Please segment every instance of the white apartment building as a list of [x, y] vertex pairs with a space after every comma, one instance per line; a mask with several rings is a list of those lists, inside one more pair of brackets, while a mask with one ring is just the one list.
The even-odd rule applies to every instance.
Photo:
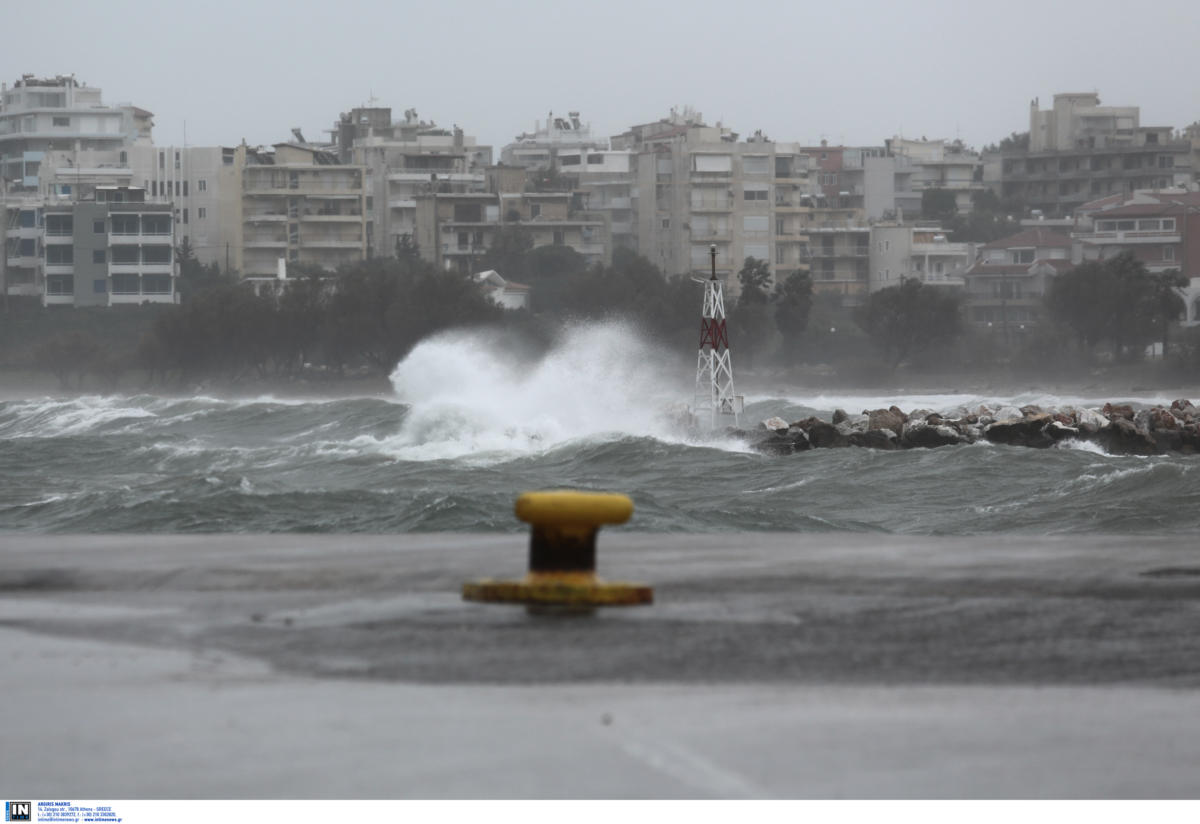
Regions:
[[692, 272], [706, 275], [711, 267], [710, 247], [717, 246], [717, 275], [727, 280], [731, 297], [739, 291], [736, 275], [748, 257], [767, 261], [774, 273], [808, 268], [808, 228], [815, 205], [815, 192], [809, 181], [809, 157], [795, 144], [775, 143], [759, 133], [744, 141], [726, 127], [705, 125], [699, 112], [684, 110], [657, 122], [638, 125], [612, 139], [613, 149], [635, 154], [636, 185], [630, 189], [638, 251], [669, 274]]
[[[885, 141], [889, 152], [898, 158], [904, 158], [910, 171], [911, 191], [919, 194], [930, 188], [954, 192], [958, 213], [969, 213], [973, 207], [972, 194], [986, 188], [982, 181], [982, 161], [980, 155], [964, 146], [961, 141], [914, 139], [907, 139], [897, 136]], [[918, 196], [917, 209], [921, 208]]]
[[516, 136], [514, 142], [504, 146], [501, 152], [501, 164], [508, 166], [514, 166], [526, 169], [547, 169], [557, 165], [557, 157], [564, 152], [578, 153], [608, 148], [608, 142], [593, 136], [590, 125], [581, 122], [579, 112], [571, 110], [566, 117], [556, 116], [550, 112], [544, 125], [539, 121], [535, 121], [534, 131]]
[[563, 150], [558, 156], [559, 170], [576, 181], [576, 191], [580, 196], [580, 205], [585, 211], [605, 214], [610, 225], [613, 248], [637, 249], [634, 214], [633, 193], [636, 187], [636, 154], [625, 150], [591, 149], [587, 150]]
[[964, 274], [975, 260], [975, 244], [950, 242], [945, 232], [938, 227], [885, 224], [877, 224], [870, 227], [870, 292], [900, 285], [906, 280], [915, 279], [925, 284], [958, 288], [964, 287]]
[[[41, 78], [26, 73], [10, 87], [0, 83], [0, 208], [4, 213], [0, 234], [5, 253], [0, 260], [0, 288], [8, 295], [35, 297], [45, 295], [47, 241], [44, 218], [47, 207], [99, 199], [97, 193], [135, 186], [136, 182], [129, 162], [132, 151], [151, 145], [152, 113], [129, 104], [105, 106], [99, 88], [89, 87], [72, 76]], [[49, 242], [61, 247], [61, 239]]]
[[355, 108], [342, 115], [335, 127], [339, 155], [343, 163], [351, 163], [365, 168], [368, 226], [372, 254], [384, 256], [391, 255], [401, 237], [416, 237], [417, 197], [433, 193], [458, 194], [481, 192], [486, 190], [486, 168], [492, 164], [492, 147], [480, 144], [456, 125], [449, 129], [421, 120], [414, 109], [405, 110], [404, 120], [393, 120], [390, 107]]

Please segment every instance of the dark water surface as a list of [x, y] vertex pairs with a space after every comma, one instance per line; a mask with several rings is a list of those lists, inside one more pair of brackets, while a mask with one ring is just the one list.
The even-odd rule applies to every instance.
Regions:
[[[174, 398], [150, 395], [15, 399], [0, 402], [0, 532], [382, 532], [523, 529], [511, 515], [514, 496], [527, 489], [568, 487], [626, 492], [636, 502], [631, 528], [653, 531], [840, 531], [920, 534], [1063, 533], [1200, 534], [1200, 456], [1106, 456], [1093, 446], [1045, 450], [976, 445], [893, 452], [846, 448], [777, 457], [758, 455], [736, 440], [693, 443], [660, 420], [655, 410], [684, 391], [629, 365], [646, 357], [636, 346], [600, 362], [593, 356], [598, 342], [583, 336], [537, 366], [520, 370], [464, 340], [444, 339], [423, 344], [396, 370], [396, 397], [325, 400]], [[890, 405], [948, 411], [1000, 403], [1097, 406], [1110, 399], [1152, 404], [1172, 398], [1091, 398], [939, 396], [826, 396], [799, 392], [791, 397], [748, 397], [744, 426], [777, 414], [787, 420]]]

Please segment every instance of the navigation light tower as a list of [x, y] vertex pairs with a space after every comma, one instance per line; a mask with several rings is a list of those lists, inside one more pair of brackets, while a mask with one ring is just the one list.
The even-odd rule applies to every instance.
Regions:
[[712, 276], [707, 280], [693, 279], [705, 285], [696, 378], [694, 413], [700, 420], [707, 411], [711, 429], [716, 429], [719, 422], [731, 416], [734, 427], [738, 426], [738, 418], [744, 407], [743, 396], [735, 395], [721, 282], [717, 279], [716, 270], [717, 247], [714, 243], [710, 248]]

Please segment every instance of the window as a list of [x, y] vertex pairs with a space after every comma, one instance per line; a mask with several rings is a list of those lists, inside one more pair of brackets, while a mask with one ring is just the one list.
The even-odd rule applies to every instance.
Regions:
[[670, 218], [662, 218], [661, 223], [661, 227], [664, 229], [670, 229]]
[[184, 197], [189, 196], [189, 190], [188, 181], [184, 180], [182, 183], [182, 193]]
[[121, 151], [119, 154], [119, 161], [122, 166], [126, 165], [128, 162], [128, 156], [126, 151]]
[[762, 244], [743, 244], [743, 253], [745, 257], [751, 257], [763, 261], [769, 260], [769, 245], [764, 243]]
[[1173, 246], [1164, 246], [1162, 250], [1162, 260], [1167, 261], [1175, 261], [1175, 251]]
[[171, 261], [171, 247], [168, 245], [157, 245], [155, 246], [145, 246], [142, 250], [142, 262], [149, 264], [169, 264]]
[[598, 165], [603, 164], [604, 160], [603, 155], [599, 154], [589, 154], [587, 158], [587, 163], [590, 165]]
[[73, 246], [67, 245], [59, 245], [55, 244], [46, 246], [45, 251], [47, 265], [73, 265]]
[[564, 232], [561, 230], [554, 230], [553, 235], [553, 245], [564, 245]]
[[70, 127], [70, 118], [65, 116], [54, 116], [52, 119], [52, 123], [53, 127]]
[[184, 208], [182, 212], [182, 221], [185, 225], [189, 223], [188, 209]]
[[111, 214], [112, 235], [135, 235], [139, 234], [139, 217], [135, 214]]
[[163, 274], [149, 274], [142, 277], [142, 294], [171, 294], [171, 279], [169, 275]]
[[139, 294], [139, 276], [136, 274], [114, 274], [112, 277], [112, 294]]
[[19, 239], [18, 252], [18, 256], [23, 257], [33, 257], [36, 253], [36, 241], [32, 238]]
[[785, 222], [783, 218], [776, 218], [776, 235], [779, 236], [785, 235]]
[[580, 165], [581, 161], [580, 155], [563, 155], [559, 157], [559, 164], [562, 166], [567, 166]]
[[697, 154], [692, 157], [693, 163], [692, 170], [696, 172], [705, 173], [722, 173], [727, 174], [731, 172], [732, 168], [732, 156], [727, 154], [716, 155], [702, 154]]
[[198, 207], [197, 212], [197, 218], [201, 220], [206, 218], [206, 207]]
[[743, 158], [743, 173], [746, 175], [765, 175], [769, 174], [769, 156], [748, 155]]
[[106, 251], [102, 249], [93, 250], [92, 260], [96, 264], [102, 264], [106, 263]]
[[102, 294], [107, 292], [107, 280], [103, 278], [93, 280], [93, 292], [97, 294]]
[[766, 184], [754, 184], [748, 183], [743, 186], [744, 200], [749, 201], [767, 201], [769, 193], [769, 186]]
[[134, 246], [118, 245], [111, 248], [111, 263], [115, 265], [135, 265], [139, 263], [140, 257], [138, 247]]
[[293, 171], [289, 173], [288, 184], [288, 188], [293, 189], [299, 189], [299, 179], [298, 172]]
[[156, 213], [142, 215], [142, 233], [149, 235], [171, 235], [171, 219], [169, 215], [164, 213]]
[[1033, 262], [1034, 258], [1034, 249], [1015, 249], [1011, 251], [1011, 259], [1013, 264], [1029, 264]]
[[536, 203], [530, 205], [530, 212], [531, 218], [538, 218], [541, 214], [541, 205]]
[[50, 236], [69, 236], [73, 234], [73, 216], [68, 214], [48, 214], [45, 218], [45, 226], [46, 234]]
[[462, 231], [457, 233], [457, 248], [461, 250], [469, 248], [469, 232]]
[[33, 228], [36, 224], [36, 212], [32, 210], [22, 210], [19, 214], [19, 226], [22, 228]]
[[70, 275], [47, 275], [46, 280], [46, 294], [52, 296], [69, 296], [74, 294], [74, 277]]
[[197, 187], [198, 191], [203, 192], [207, 191], [206, 183], [206, 179], [199, 179], [197, 182]]
[[1175, 159], [1173, 155], [1161, 155], [1158, 159], [1158, 168], [1173, 168]]
[[181, 158], [180, 153], [178, 150], [174, 152], [174, 168], [178, 171], [181, 167]]
[[1174, 218], [1168, 218], [1162, 220], [1161, 228], [1165, 231], [1174, 231], [1176, 227], [1176, 222]]
[[746, 235], [753, 236], [765, 236], [768, 230], [768, 216], [764, 215], [745, 215], [743, 218], [743, 230]]

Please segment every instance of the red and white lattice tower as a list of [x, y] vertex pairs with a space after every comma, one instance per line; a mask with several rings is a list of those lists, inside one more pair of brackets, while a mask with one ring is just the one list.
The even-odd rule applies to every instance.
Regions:
[[693, 412], [701, 422], [707, 412], [711, 429], [716, 429], [723, 418], [732, 417], [733, 426], [738, 426], [738, 416], [743, 410], [743, 397], [734, 394], [734, 387], [724, 306], [722, 284], [716, 277], [716, 245], [710, 248], [712, 274], [709, 280], [696, 280], [705, 286], [696, 377], [695, 398]]

